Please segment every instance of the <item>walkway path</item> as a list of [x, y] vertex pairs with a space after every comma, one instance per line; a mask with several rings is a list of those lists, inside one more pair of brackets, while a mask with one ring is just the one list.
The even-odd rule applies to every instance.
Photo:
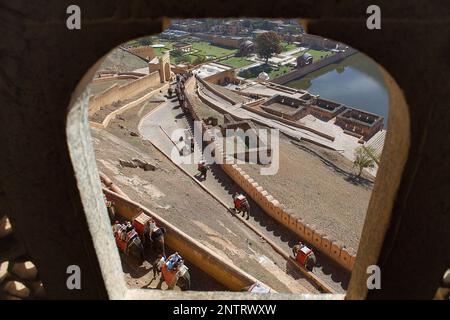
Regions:
[[[169, 138], [176, 129], [184, 129], [192, 128], [192, 122], [187, 119], [183, 114], [177, 103], [173, 102], [168, 102], [163, 104], [153, 112], [147, 116], [143, 118], [139, 126], [139, 131], [144, 139], [148, 139], [157, 147], [165, 153], [176, 157], [183, 144], [174, 135], [170, 141]], [[298, 238], [294, 233], [279, 225], [275, 220], [268, 216], [259, 208], [257, 204], [250, 199], [250, 203], [252, 210], [249, 222], [256, 227], [286, 252], [291, 252], [293, 246], [298, 242]], [[190, 176], [199, 181], [210, 190], [222, 201], [233, 207], [232, 197], [235, 191], [243, 192], [222, 170], [218, 165], [212, 165], [211, 169], [206, 180], [200, 180], [196, 177], [197, 173], [196, 161], [190, 164], [182, 164], [181, 167], [188, 172]], [[324, 256], [317, 254], [318, 257], [319, 267], [313, 272], [330, 286], [338, 292], [344, 292], [346, 288], [349, 277], [347, 273]], [[301, 285], [307, 285], [304, 276], [292, 266], [288, 266], [288, 278], [283, 281], [292, 281], [292, 277]], [[195, 157], [195, 161], [200, 160], [201, 154], [199, 154]], [[263, 264], [264, 260], [259, 262]], [[178, 148], [174, 147], [176, 144]]]

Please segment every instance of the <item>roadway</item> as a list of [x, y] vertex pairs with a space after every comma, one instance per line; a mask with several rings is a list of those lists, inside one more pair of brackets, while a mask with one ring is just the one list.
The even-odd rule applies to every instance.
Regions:
[[[177, 137], [171, 135], [177, 128], [182, 130], [189, 129], [192, 131], [193, 123], [183, 113], [177, 102], [172, 101], [168, 101], [142, 119], [139, 125], [139, 131], [143, 138], [149, 140], [159, 149], [166, 154], [176, 156], [184, 144], [183, 142], [179, 142]], [[233, 207], [232, 196], [236, 191], [243, 192], [222, 170], [218, 165], [212, 165], [211, 169], [206, 180], [200, 180], [196, 177], [197, 171], [197, 164], [202, 156], [200, 150], [198, 140], [197, 142], [193, 162], [179, 165], [189, 174], [191, 178], [196, 180], [207, 188], [219, 199], [230, 207]], [[252, 209], [251, 216], [248, 223], [255, 227], [269, 239], [286, 252], [290, 253], [293, 247], [300, 239], [292, 232], [267, 215], [257, 204], [250, 199], [250, 204]], [[318, 267], [314, 269], [314, 274], [337, 292], [341, 293], [345, 291], [349, 278], [349, 274], [329, 259], [317, 252], [318, 262]], [[301, 273], [287, 263], [288, 269], [286, 273], [298, 283], [298, 286], [303, 287], [307, 281]], [[226, 103], [227, 102], [219, 97], [215, 96], [216, 102]], [[233, 108], [232, 104], [228, 104], [225, 108]], [[293, 281], [286, 279], [287, 282]]]

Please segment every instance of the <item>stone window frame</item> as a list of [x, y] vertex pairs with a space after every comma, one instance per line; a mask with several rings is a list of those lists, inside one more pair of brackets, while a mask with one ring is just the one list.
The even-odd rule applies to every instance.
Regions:
[[[124, 6], [113, 9], [123, 14], [104, 20], [112, 12], [94, 7], [90, 19], [98, 19], [81, 33], [93, 32], [93, 38], [98, 37], [107, 25], [121, 25], [121, 30], [95, 43], [95, 50], [86, 51], [82, 58], [75, 60], [79, 70], [68, 68], [73, 73], [68, 79], [81, 73], [81, 80], [72, 93], [69, 111], [57, 109], [54, 104], [65, 100], [74, 85], [71, 79], [62, 86], [40, 82], [41, 93], [24, 90], [22, 95], [3, 95], [9, 110], [0, 110], [1, 115], [11, 115], [13, 122], [26, 124], [28, 129], [40, 129], [38, 136], [46, 142], [55, 144], [55, 148], [46, 148], [44, 156], [34, 156], [23, 147], [37, 142], [28, 131], [25, 138], [17, 138], [14, 151], [11, 143], [4, 143], [10, 148], [11, 156], [6, 158], [6, 166], [0, 167], [1, 178], [11, 178], [11, 173], [16, 175], [14, 179], [1, 181], [0, 200], [1, 209], [7, 211], [12, 224], [34, 259], [51, 297], [66, 298], [184, 298], [245, 299], [259, 297], [240, 293], [190, 292], [179, 294], [173, 292], [155, 293], [128, 289], [116, 277], [121, 271], [117, 254], [108, 251], [113, 245], [106, 223], [99, 216], [106, 217], [104, 205], [99, 201], [101, 196], [95, 163], [88, 140], [81, 137], [88, 132], [88, 127], [82, 124], [83, 110], [76, 107], [76, 100], [92, 76], [92, 69], [86, 73], [86, 60], [92, 64], [110, 49], [133, 38], [161, 32], [169, 20], [156, 18], [165, 15], [164, 8], [157, 6], [146, 11], [151, 19], [133, 18], [133, 13]], [[444, 261], [442, 257], [436, 258], [425, 276], [408, 268], [407, 273], [422, 284], [415, 289], [399, 280], [401, 287], [380, 293], [373, 291], [369, 293], [366, 286], [367, 266], [380, 262], [388, 265], [388, 276], [392, 281], [399, 273], [399, 265], [406, 260], [417, 262], [417, 258], [399, 254], [398, 247], [408, 247], [405, 228], [415, 226], [424, 245], [417, 251], [424, 253], [433, 246], [436, 252], [449, 252], [449, 243], [442, 242], [448, 222], [442, 220], [438, 206], [427, 202], [430, 206], [428, 214], [435, 218], [425, 226], [416, 225], [420, 220], [417, 213], [406, 215], [409, 201], [415, 206], [422, 197], [420, 191], [427, 191], [427, 195], [436, 195], [446, 188], [437, 186], [433, 190], [415, 187], [423, 181], [430, 188], [430, 180], [423, 177], [424, 165], [434, 173], [431, 163], [447, 168], [444, 160], [432, 162], [420, 156], [421, 151], [438, 151], [440, 144], [435, 142], [437, 132], [446, 133], [448, 128], [433, 129], [436, 119], [433, 110], [421, 113], [410, 85], [405, 91], [412, 106], [408, 107], [400, 87], [387, 72], [382, 71], [389, 88], [390, 105], [388, 127], [396, 129], [388, 131], [378, 175], [370, 201], [354, 268], [346, 295], [347, 299], [362, 299], [380, 296], [393, 296], [400, 291], [404, 294], [426, 292], [428, 297], [435, 283], [436, 274], [441, 271]], [[384, 49], [375, 49], [376, 43], [401, 47], [401, 43], [395, 40], [395, 31], [406, 31], [418, 39], [417, 35], [437, 25], [432, 19], [439, 14], [435, 7], [424, 13], [419, 8], [413, 14], [426, 17], [424, 21], [404, 23], [402, 5], [388, 10], [382, 26], [390, 32], [376, 31], [381, 36], [362, 37], [366, 17], [358, 18], [365, 8], [335, 1], [325, 17], [321, 15], [322, 7], [298, 6], [280, 7], [273, 11], [261, 6], [256, 10], [249, 4], [235, 1], [234, 5], [242, 6], [241, 14], [248, 16], [308, 16], [313, 19], [304, 22], [304, 28], [311, 33], [351, 44], [370, 55], [374, 53], [381, 63], [390, 67], [404, 86], [408, 81], [399, 71], [399, 60], [384, 54]], [[20, 16], [33, 15], [35, 28], [25, 41], [18, 43], [25, 47], [51, 34], [47, 21], [57, 21], [61, 15], [58, 10], [46, 10], [46, 6], [61, 6], [48, 3], [39, 8], [24, 6]], [[82, 291], [68, 291], [61, 281], [65, 277], [61, 267], [69, 263], [81, 263], [88, 281]], [[49, 177], [49, 181], [59, 183], [67, 190], [57, 193], [62, 199], [50, 199], [48, 193], [59, 189], [42, 179], [44, 168], [38, 161], [34, 167], [20, 167], [31, 163], [19, 159], [20, 153], [31, 155], [30, 159], [48, 161], [47, 168], [53, 166], [61, 178]], [[52, 72], [45, 63], [35, 63], [40, 56], [35, 53], [22, 62], [24, 85], [31, 87], [32, 79], [25, 77], [26, 72]], [[61, 226], [65, 232], [50, 230], [52, 237], [66, 235], [57, 243], [41, 235], [33, 228], [35, 222], [48, 226]], [[30, 30], [25, 27], [5, 29], [5, 40], [20, 39], [16, 30]], [[199, 10], [186, 11], [174, 6], [173, 16], [194, 17]], [[223, 16], [231, 16], [233, 4], [217, 2]], [[61, 259], [54, 259], [46, 246], [54, 250], [69, 249], [75, 252], [61, 252]], [[441, 27], [440, 36], [428, 44], [441, 50], [438, 40], [449, 30]], [[16, 66], [16, 61], [8, 56], [5, 60], [10, 62], [1, 78], [11, 74], [10, 66]], [[81, 168], [70, 162], [70, 156], [83, 160], [87, 167]], [[301, 296], [277, 294], [274, 298], [305, 299], [312, 296]], [[55, 97], [48, 93], [54, 88], [65, 89], [60, 96]], [[438, 70], [439, 61], [426, 62], [432, 70]], [[42, 195], [37, 192], [30, 197], [29, 192], [35, 192], [41, 186], [49, 188]], [[63, 215], [58, 212], [40, 212], [42, 208], [59, 208]], [[31, 121], [21, 119], [27, 111], [36, 117]], [[9, 133], [19, 137], [20, 130], [8, 126]], [[82, 44], [80, 37], [72, 34], [71, 42]], [[29, 20], [19, 18], [17, 24], [28, 26]], [[423, 72], [422, 76], [430, 85], [430, 72]], [[414, 134], [414, 150], [410, 153], [411, 134]], [[431, 227], [434, 233], [428, 240], [424, 236]], [[69, 49], [58, 49], [57, 55], [64, 56]], [[59, 31], [60, 35], [48, 40], [63, 39], [66, 34]], [[8, 18], [17, 11], [0, 12]], [[414, 188], [416, 199], [409, 197], [410, 188]], [[438, 90], [434, 96], [442, 98], [445, 94]], [[56, 54], [50, 46], [46, 54]], [[417, 69], [421, 62], [419, 58], [413, 66]], [[425, 123], [419, 121], [421, 116], [427, 116]], [[33, 200], [37, 200], [38, 207], [33, 209]], [[64, 131], [71, 138], [61, 137]], [[344, 26], [345, 32], [335, 26]], [[31, 108], [22, 110], [22, 104]], [[449, 203], [443, 198], [441, 205]], [[63, 223], [76, 222], [76, 226]], [[399, 257], [390, 255], [393, 250]], [[47, 122], [41, 120], [44, 113]], [[49, 79], [58, 79], [54, 74]], [[50, 219], [59, 219], [52, 224]]]
[[[90, 141], [90, 130], [87, 118], [87, 94], [84, 90], [85, 84], [89, 82], [95, 69], [93, 66], [78, 85], [75, 91], [83, 93], [70, 105], [67, 122], [67, 133], [68, 143], [82, 200], [99, 262], [102, 270], [104, 282], [110, 298], [115, 299], [194, 299], [256, 299], [258, 295], [250, 296], [246, 293], [226, 292], [180, 292], [137, 289], [128, 289], [125, 284], [118, 255], [112, 234], [104, 230], [110, 229], [105, 207], [103, 201], [100, 183], [96, 166], [89, 164], [95, 164], [95, 156]], [[366, 262], [367, 257], [360, 257], [366, 249], [373, 253], [381, 248], [381, 242], [375, 242], [367, 243], [365, 233], [374, 233], [373, 227], [367, 227], [376, 219], [377, 232], [385, 233], [388, 219], [393, 202], [393, 198], [388, 199], [395, 191], [399, 184], [401, 171], [397, 171], [397, 178], [392, 172], [403, 165], [408, 147], [408, 143], [402, 143], [403, 148], [392, 148], [397, 144], [397, 140], [407, 141], [408, 129], [408, 124], [405, 120], [407, 113], [407, 105], [399, 88], [387, 72], [383, 70], [383, 74], [389, 85], [389, 93], [392, 103], [389, 110], [389, 127], [396, 127], [395, 134], [387, 134], [385, 146], [372, 196], [369, 205], [360, 246], [358, 253], [353, 272], [364, 278]], [[335, 294], [300, 295], [281, 293], [267, 295], [263, 298], [276, 299], [343, 299], [345, 295]], [[361, 289], [354, 280], [349, 286], [348, 298], [362, 298]], [[101, 228], [106, 232], [95, 232], [94, 228]], [[385, 180], [386, 174], [390, 174], [390, 179]], [[392, 184], [392, 180], [397, 180], [397, 184]], [[392, 194], [385, 192], [389, 190]]]

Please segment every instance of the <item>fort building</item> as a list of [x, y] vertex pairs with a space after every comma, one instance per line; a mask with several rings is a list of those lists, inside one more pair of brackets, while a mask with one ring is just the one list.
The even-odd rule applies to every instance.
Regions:
[[368, 140], [377, 132], [384, 128], [383, 117], [364, 111], [357, 109], [349, 108], [338, 115], [336, 118], [335, 124], [343, 128], [345, 133], [359, 135], [363, 136], [364, 140]]
[[343, 105], [329, 100], [327, 100], [320, 98], [313, 98], [314, 102], [309, 105], [309, 113], [323, 121], [329, 121], [345, 110], [347, 108]]
[[283, 119], [296, 122], [308, 115], [311, 115], [325, 122], [332, 122], [343, 129], [344, 133], [361, 138], [367, 141], [374, 135], [384, 127], [384, 117], [364, 111], [329, 100], [317, 97], [306, 92], [296, 97], [288, 96], [277, 94], [266, 100], [259, 105], [262, 110]]
[[183, 42], [177, 42], [173, 44], [173, 49], [175, 50], [179, 50], [186, 53], [192, 51], [192, 44], [187, 43]]
[[303, 100], [277, 94], [262, 104], [261, 107], [264, 111], [275, 115], [292, 121], [296, 121], [302, 118], [308, 114], [307, 105], [312, 101]]
[[153, 72], [158, 71], [160, 76], [161, 83], [165, 82], [170, 81], [171, 76], [171, 72], [170, 57], [169, 52], [165, 52], [162, 56], [153, 58], [148, 64], [149, 72], [150, 75]]

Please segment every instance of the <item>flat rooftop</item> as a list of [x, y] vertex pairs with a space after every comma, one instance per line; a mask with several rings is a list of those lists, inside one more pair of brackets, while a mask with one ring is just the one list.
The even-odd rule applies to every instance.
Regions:
[[193, 73], [201, 78], [205, 78], [218, 73], [228, 70], [232, 69], [232, 67], [227, 66], [215, 63], [208, 63], [202, 65], [194, 70]]
[[375, 114], [364, 111], [354, 108], [349, 108], [337, 117], [342, 117], [361, 124], [367, 126], [372, 126], [379, 121], [384, 119], [380, 116]]

